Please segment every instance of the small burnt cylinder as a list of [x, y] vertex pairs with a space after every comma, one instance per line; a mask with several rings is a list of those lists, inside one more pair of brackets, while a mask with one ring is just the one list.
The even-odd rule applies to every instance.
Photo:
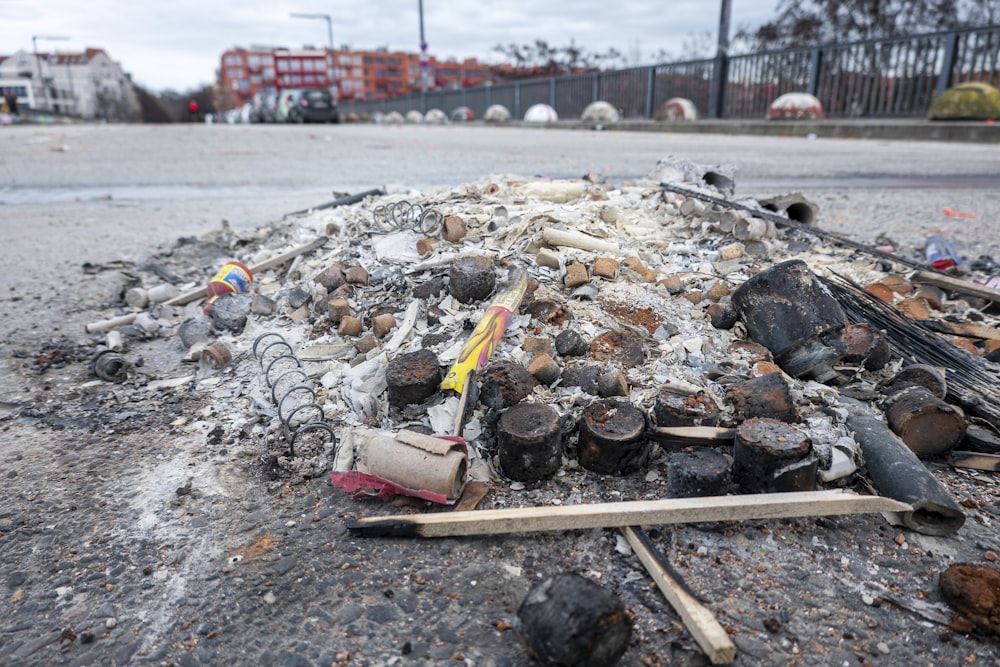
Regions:
[[423, 349], [418, 351], [401, 355], [388, 362], [386, 369], [386, 379], [390, 404], [401, 408], [408, 404], [421, 403], [437, 391], [442, 379], [441, 370], [437, 356], [431, 350]]
[[202, 349], [200, 357], [200, 365], [211, 370], [220, 370], [229, 364], [232, 359], [232, 352], [228, 345], [220, 341], [216, 341]]
[[97, 354], [92, 361], [92, 369], [95, 375], [106, 381], [116, 383], [123, 383], [127, 378], [129, 365], [124, 356], [114, 350], [104, 349]]
[[532, 374], [540, 383], [547, 386], [551, 385], [559, 379], [561, 373], [561, 369], [555, 360], [548, 354], [540, 354], [532, 359], [527, 368], [528, 372]]
[[668, 489], [670, 497], [697, 497], [725, 495], [731, 482], [731, 462], [724, 454], [710, 447], [695, 447], [688, 450], [676, 452], [671, 456], [667, 470]]
[[[805, 433], [791, 425], [774, 419], [764, 418], [753, 418], [744, 422], [737, 428], [733, 450], [734, 458], [733, 473], [734, 479], [744, 493], [780, 492], [810, 490], [815, 487], [815, 475], [816, 461], [809, 458], [812, 450], [811, 442]], [[808, 474], [811, 468], [812, 474], [811, 481]]]
[[883, 368], [889, 361], [891, 357], [891, 350], [888, 342], [882, 334], [867, 323], [852, 323], [847, 325], [842, 329], [841, 334], [845, 349], [844, 362], [860, 364], [867, 370], [877, 370]]
[[766, 417], [794, 424], [798, 419], [797, 412], [788, 383], [780, 372], [773, 372], [733, 384], [728, 387], [726, 393], [727, 398], [733, 406], [736, 417], [741, 420], [751, 419], [757, 417]]
[[917, 456], [923, 458], [938, 456], [950, 450], [964, 438], [966, 430], [966, 423], [962, 410], [945, 402], [923, 386], [912, 385], [890, 394], [884, 401], [883, 408], [890, 427]]
[[681, 393], [666, 389], [662, 389], [658, 395], [653, 408], [653, 419], [657, 426], [664, 427], [699, 426], [716, 427], [719, 422], [719, 407], [712, 397], [701, 391], [694, 393]]
[[581, 465], [594, 472], [605, 474], [627, 474], [641, 469], [647, 462], [651, 446], [645, 435], [645, 418], [642, 412], [627, 402], [611, 399], [600, 399], [583, 410], [579, 422], [578, 456]]
[[494, 261], [488, 257], [477, 255], [457, 257], [451, 264], [449, 273], [450, 281], [450, 293], [457, 300], [463, 303], [470, 303], [483, 300], [491, 295], [496, 285], [496, 277], [494, 267]]
[[568, 328], [558, 334], [555, 340], [555, 347], [558, 354], [562, 356], [584, 356], [589, 350], [590, 345], [575, 329]]
[[945, 399], [947, 392], [947, 382], [944, 374], [935, 367], [923, 364], [913, 364], [902, 369], [887, 381], [880, 384], [880, 389], [884, 394], [889, 395], [910, 386], [920, 386], [925, 388], [939, 399]]
[[615, 365], [625, 368], [631, 368], [641, 365], [645, 359], [645, 351], [642, 339], [631, 331], [622, 329], [609, 331], [597, 337], [591, 342], [589, 350], [590, 357], [597, 361]]
[[628, 384], [627, 379], [622, 371], [615, 369], [611, 369], [599, 375], [597, 380], [598, 384], [598, 393], [601, 397], [628, 396]]
[[523, 482], [534, 482], [551, 477], [561, 465], [562, 445], [559, 413], [552, 407], [543, 403], [520, 403], [505, 411], [498, 420], [497, 435], [500, 462], [503, 472], [508, 478]]
[[519, 608], [514, 620], [514, 630], [533, 657], [542, 663], [570, 667], [610, 667], [618, 662], [628, 648], [633, 623], [622, 601], [615, 595], [591, 580], [576, 573], [563, 573], [547, 579], [530, 590]]
[[730, 303], [712, 303], [706, 308], [706, 312], [713, 327], [717, 329], [729, 330], [735, 325], [738, 319], [738, 315]]
[[601, 374], [601, 369], [595, 366], [585, 365], [571, 365], [563, 368], [561, 376], [561, 386], [566, 387], [580, 387], [582, 391], [594, 395], [599, 394], [598, 381]]
[[492, 364], [482, 375], [482, 384], [479, 396], [480, 402], [493, 409], [498, 410], [515, 405], [530, 394], [539, 382], [525, 367], [513, 361], [502, 360]]
[[838, 373], [831, 367], [843, 356], [843, 343], [838, 332], [847, 324], [847, 318], [839, 302], [802, 260], [791, 260], [776, 265], [753, 276], [732, 293], [732, 302], [752, 339], [768, 348], [774, 356], [775, 360], [790, 376], [813, 378], [822, 382], [837, 379]]
[[211, 325], [204, 320], [191, 318], [186, 320], [179, 326], [178, 333], [180, 340], [184, 347], [189, 348], [193, 347], [196, 343], [206, 343], [212, 338], [213, 334]]

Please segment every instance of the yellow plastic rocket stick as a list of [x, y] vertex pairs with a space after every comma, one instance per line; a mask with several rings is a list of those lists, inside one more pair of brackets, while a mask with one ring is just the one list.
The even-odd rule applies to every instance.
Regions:
[[469, 376], [485, 368], [495, 347], [503, 335], [513, 313], [518, 307], [527, 289], [528, 279], [526, 271], [522, 268], [512, 268], [507, 285], [497, 295], [474, 330], [441, 384], [442, 391], [450, 390], [464, 394]]

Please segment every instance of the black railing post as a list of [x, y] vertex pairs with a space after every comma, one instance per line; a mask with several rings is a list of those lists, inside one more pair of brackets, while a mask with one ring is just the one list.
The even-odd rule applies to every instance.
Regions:
[[595, 102], [600, 100], [600, 83], [599, 76], [600, 76], [598, 72], [592, 73], [591, 90], [591, 102]]
[[549, 81], [549, 105], [554, 109], [556, 109], [556, 81], [555, 77], [551, 77]]
[[819, 84], [820, 80], [820, 73], [822, 65], [822, 50], [819, 48], [812, 48], [810, 54], [810, 60], [807, 89], [807, 92], [811, 95], [818, 97]]
[[655, 112], [653, 108], [654, 101], [656, 66], [649, 66], [647, 70], [647, 74], [646, 93], [644, 107], [644, 117], [648, 119], [652, 119]]
[[513, 117], [516, 119], [520, 119], [522, 115], [521, 112], [521, 81], [514, 81], [514, 104]]
[[950, 87], [952, 75], [954, 70], [960, 37], [959, 33], [953, 33], [945, 36], [945, 48], [943, 56], [942, 65], [937, 84], [935, 94], [939, 95]]

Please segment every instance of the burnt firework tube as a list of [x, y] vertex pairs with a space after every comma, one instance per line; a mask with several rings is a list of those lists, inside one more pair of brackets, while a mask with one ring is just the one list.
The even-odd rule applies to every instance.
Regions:
[[459, 393], [463, 392], [470, 374], [477, 373], [485, 368], [493, 351], [503, 335], [512, 315], [517, 309], [527, 289], [528, 279], [526, 271], [522, 268], [512, 268], [507, 284], [497, 295], [475, 328], [442, 382], [441, 387], [442, 391], [451, 390]]

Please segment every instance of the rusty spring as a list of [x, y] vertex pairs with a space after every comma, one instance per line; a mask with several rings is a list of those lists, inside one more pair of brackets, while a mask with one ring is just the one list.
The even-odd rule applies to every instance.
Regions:
[[[309, 383], [309, 379], [302, 367], [302, 363], [286, 340], [278, 333], [263, 333], [254, 340], [252, 351], [260, 365], [273, 402], [277, 407], [277, 412], [291, 455], [295, 456], [295, 446], [299, 437], [311, 433], [320, 435], [319, 446], [323, 446], [324, 441], [336, 448], [336, 438], [333, 428], [325, 422], [323, 410], [316, 402], [316, 392]], [[324, 436], [329, 436], [328, 442]]]
[[443, 224], [443, 217], [440, 212], [433, 208], [403, 200], [389, 204], [376, 206], [373, 210], [373, 220], [377, 225], [394, 230], [400, 230], [409, 229], [420, 232], [428, 236], [434, 236], [438, 234]]

